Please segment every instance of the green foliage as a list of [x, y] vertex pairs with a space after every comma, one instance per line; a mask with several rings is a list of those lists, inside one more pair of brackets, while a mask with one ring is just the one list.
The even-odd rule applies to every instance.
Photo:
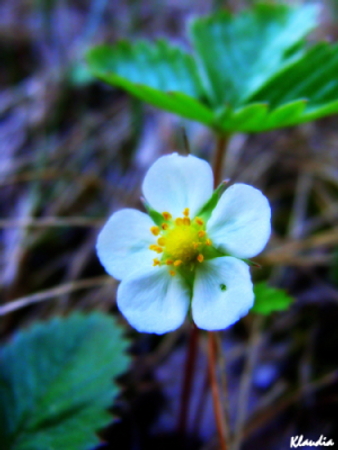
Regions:
[[256, 283], [254, 287], [255, 301], [254, 305], [251, 310], [251, 311], [258, 314], [267, 315], [275, 311], [282, 311], [287, 309], [294, 300], [291, 296], [290, 296], [282, 289], [277, 288], [273, 288], [269, 286], [264, 282]]
[[[258, 102], [269, 100], [271, 107], [279, 110], [285, 105], [290, 105], [289, 115], [294, 113], [295, 117], [289, 118], [289, 123], [296, 120], [299, 123], [314, 120], [323, 116], [338, 112], [338, 46], [325, 43], [319, 43], [314, 46], [303, 56], [299, 59], [291, 63], [277, 74], [259, 90], [252, 96], [251, 101]], [[296, 98], [302, 99], [303, 105], [296, 106]], [[282, 121], [288, 120], [286, 115]]]
[[304, 38], [316, 25], [316, 9], [312, 6], [292, 7], [280, 4], [258, 4], [252, 8], [235, 16], [225, 11], [194, 20], [190, 28], [190, 36], [196, 53], [192, 55], [161, 40], [154, 43], [138, 42], [134, 44], [124, 41], [112, 46], [99, 46], [90, 51], [87, 58], [90, 69], [95, 76], [110, 84], [124, 89], [142, 100], [186, 118], [201, 122], [221, 133], [246, 132], [257, 132], [299, 124], [338, 112], [338, 46], [322, 43], [307, 48]]
[[142, 41], [132, 44], [126, 41], [121, 41], [115, 46], [99, 46], [90, 51], [87, 57], [90, 68], [95, 75], [107, 83], [124, 89], [144, 101], [166, 110], [190, 119], [199, 121], [207, 125], [211, 125], [213, 118], [213, 112], [197, 100], [202, 96], [203, 89], [198, 73], [197, 65], [192, 57], [178, 48], [170, 46], [165, 40], [159, 40], [153, 44]]
[[128, 358], [125, 353], [126, 343], [112, 318], [99, 312], [86, 315], [77, 313], [67, 318], [56, 318], [48, 322], [37, 324], [27, 331], [19, 332], [12, 341], [0, 350], [0, 450], [88, 450], [98, 443], [95, 432], [109, 422], [110, 416], [107, 409], [118, 392], [118, 387], [113, 382], [113, 378], [124, 372], [128, 365]]
[[192, 24], [191, 33], [194, 46], [202, 63], [201, 68], [209, 82], [212, 104], [218, 107], [224, 107], [224, 102], [234, 108], [241, 107], [249, 96], [263, 85], [290, 60], [292, 60], [300, 53], [299, 44], [304, 37], [314, 25], [314, 9], [309, 7], [295, 9], [282, 5], [272, 5], [258, 4], [254, 9], [243, 12], [236, 16], [224, 11], [212, 16], [198, 19]]

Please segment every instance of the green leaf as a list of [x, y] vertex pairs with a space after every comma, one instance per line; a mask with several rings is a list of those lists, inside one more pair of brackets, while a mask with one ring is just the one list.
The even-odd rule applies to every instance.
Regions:
[[12, 341], [0, 350], [0, 450], [88, 450], [99, 442], [95, 432], [110, 421], [110, 416], [107, 411], [118, 391], [117, 385], [113, 383], [113, 378], [124, 372], [127, 368], [129, 359], [126, 355], [126, 343], [112, 318], [102, 313], [94, 313], [87, 315], [78, 313], [66, 318], [56, 318], [48, 322], [37, 324], [27, 331], [19, 332]]
[[152, 44], [142, 41], [132, 44], [126, 41], [121, 41], [114, 46], [100, 46], [93, 49], [87, 54], [87, 59], [90, 69], [94, 75], [107, 83], [124, 89], [140, 99], [158, 107], [190, 119], [199, 121], [207, 125], [211, 125], [213, 118], [213, 113], [208, 107], [203, 105], [200, 101], [205, 95], [201, 84], [196, 65], [191, 55], [184, 52], [179, 48], [171, 46], [164, 40], [159, 40]]
[[302, 50], [300, 44], [304, 38], [315, 25], [316, 8], [308, 6], [304, 6], [300, 8], [291, 8], [285, 5], [259, 4], [252, 9], [234, 16], [225, 10], [209, 17], [196, 19], [191, 25], [191, 36], [196, 50], [201, 61], [201, 69], [207, 82], [207, 86], [211, 96], [210, 100], [215, 107], [230, 105], [235, 108], [246, 103], [246, 99], [263, 85], [278, 71], [286, 64], [297, 57]]
[[294, 125], [298, 123], [302, 123], [304, 111], [307, 106], [307, 101], [303, 99], [299, 99], [282, 105], [270, 110], [268, 103], [253, 103], [242, 107], [234, 111], [229, 111], [226, 115], [220, 116], [218, 128], [221, 133], [223, 131], [230, 132], [234, 130], [241, 132], [260, 132], [282, 127]]
[[275, 311], [282, 311], [287, 309], [294, 300], [291, 296], [290, 296], [282, 289], [277, 288], [273, 288], [269, 286], [264, 282], [256, 283], [254, 287], [255, 301], [254, 305], [251, 310], [251, 311], [258, 314], [267, 315]]
[[252, 8], [235, 15], [222, 11], [209, 16], [196, 19], [191, 25], [190, 32], [196, 54], [191, 55], [161, 40], [154, 43], [138, 42], [133, 44], [124, 41], [112, 46], [95, 47], [88, 55], [88, 62], [92, 73], [107, 83], [121, 87], [142, 100], [186, 118], [202, 122], [220, 134], [230, 134], [236, 132], [260, 132], [307, 122], [338, 112], [338, 46], [322, 43], [307, 47], [304, 39], [316, 24], [316, 7], [309, 5], [293, 7], [283, 4], [258, 4]]
[[[321, 43], [314, 46], [304, 55], [299, 59], [290, 64], [280, 71], [275, 76], [250, 98], [250, 101], [259, 102], [268, 102], [271, 108], [280, 108], [297, 101], [297, 99], [303, 99], [304, 105], [304, 109], [293, 117], [289, 117], [289, 125], [310, 121], [338, 112], [338, 45], [330, 45], [327, 43]], [[285, 121], [277, 119], [272, 123], [264, 125], [270, 128], [276, 124], [282, 125]]]

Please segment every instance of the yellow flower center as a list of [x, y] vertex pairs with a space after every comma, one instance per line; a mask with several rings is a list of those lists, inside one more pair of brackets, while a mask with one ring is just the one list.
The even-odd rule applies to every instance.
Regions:
[[195, 258], [198, 254], [198, 246], [195, 244], [199, 243], [198, 230], [190, 225], [177, 225], [173, 228], [168, 231], [165, 240], [164, 252], [171, 258], [175, 260], [181, 260], [184, 262], [188, 262]]
[[159, 226], [154, 226], [150, 228], [151, 233], [157, 237], [156, 244], [151, 244], [149, 248], [161, 256], [161, 259], [154, 257], [153, 266], [160, 266], [164, 264], [172, 266], [169, 271], [170, 275], [174, 276], [177, 272], [173, 268], [177, 270], [180, 266], [185, 266], [193, 270], [195, 263], [203, 263], [204, 257], [205, 249], [211, 245], [211, 241], [206, 234], [204, 221], [200, 218], [196, 216], [192, 221], [189, 216], [189, 209], [185, 208], [183, 212], [183, 217], [172, 219], [171, 213], [165, 212], [161, 213], [165, 221]]

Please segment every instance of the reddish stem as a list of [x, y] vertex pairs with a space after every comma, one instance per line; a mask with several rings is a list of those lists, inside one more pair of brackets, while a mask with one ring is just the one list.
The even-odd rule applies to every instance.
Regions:
[[[214, 411], [217, 431], [219, 438], [221, 450], [227, 450], [226, 422], [225, 420], [224, 411], [222, 407], [221, 398], [217, 380], [216, 368], [217, 356], [217, 343], [213, 332], [208, 332], [208, 366], [211, 389], [212, 394]], [[216, 145], [214, 159], [213, 163], [214, 183], [215, 188], [219, 185], [222, 180], [222, 173], [226, 149], [229, 138], [229, 136], [221, 135], [216, 137]]]
[[219, 437], [220, 445], [220, 450], [227, 450], [226, 438], [225, 425], [224, 415], [222, 406], [221, 401], [221, 397], [220, 392], [218, 387], [216, 369], [216, 344], [215, 337], [213, 332], [208, 332], [208, 360], [209, 376], [210, 380], [214, 411], [215, 418], [217, 431]]
[[[198, 328], [193, 324], [190, 336], [184, 373], [184, 377], [181, 396], [180, 411], [177, 428], [179, 434], [186, 435], [187, 422], [189, 413], [189, 407], [192, 389], [198, 344]], [[225, 433], [224, 432], [224, 419], [217, 382], [216, 371], [216, 350], [213, 333], [209, 333], [208, 357], [209, 375], [213, 398], [217, 429], [220, 437], [221, 445], [221, 450], [227, 450]], [[219, 136], [217, 139], [216, 149], [213, 166], [214, 178], [214, 184], [216, 188], [221, 182], [225, 151], [228, 140], [228, 136]]]
[[186, 431], [187, 423], [189, 412], [189, 407], [192, 389], [197, 352], [198, 344], [199, 331], [197, 327], [193, 324], [191, 329], [187, 354], [184, 373], [180, 403], [180, 412], [179, 416], [177, 429], [179, 434], [183, 436], [186, 435]]

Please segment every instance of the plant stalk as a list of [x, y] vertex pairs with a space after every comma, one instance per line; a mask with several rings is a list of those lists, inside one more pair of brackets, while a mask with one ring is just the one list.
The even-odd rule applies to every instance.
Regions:
[[[217, 375], [216, 371], [217, 363], [217, 342], [215, 338], [215, 334], [212, 332], [208, 332], [208, 366], [211, 389], [212, 394], [215, 418], [217, 431], [219, 438], [221, 450], [227, 450], [228, 448], [227, 442], [228, 438], [227, 433], [228, 429], [223, 407], [222, 406], [221, 398], [217, 380]], [[230, 136], [226, 135], [217, 135], [216, 140], [216, 145], [213, 164], [214, 182], [215, 189], [222, 181], [222, 174], [227, 145]]]
[[217, 380], [216, 367], [217, 352], [216, 350], [217, 346], [216, 344], [214, 332], [208, 332], [208, 362], [209, 374], [214, 411], [215, 418], [217, 431], [219, 437], [220, 445], [220, 450], [226, 450], [228, 449], [226, 437], [226, 432], [224, 415], [223, 408], [221, 402], [221, 398]]
[[[197, 327], [193, 324], [190, 335], [185, 366], [180, 405], [180, 410], [177, 427], [178, 433], [184, 437], [187, 433], [187, 423], [189, 415], [189, 408], [191, 396], [197, 352], [199, 331]], [[217, 346], [213, 333], [208, 332], [208, 370], [213, 399], [216, 423], [217, 428], [221, 444], [221, 450], [227, 450], [224, 414], [220, 398], [216, 372], [216, 362]], [[225, 152], [229, 137], [226, 135], [221, 135], [217, 137], [216, 149], [213, 163], [214, 181], [214, 186], [217, 187], [221, 181]]]
[[185, 436], [187, 433], [187, 422], [189, 414], [189, 408], [191, 395], [194, 376], [194, 372], [196, 361], [198, 343], [199, 331], [195, 324], [192, 324], [192, 328], [190, 332], [189, 342], [184, 372], [184, 377], [182, 387], [181, 397], [180, 402], [180, 410], [177, 428], [178, 434]]

